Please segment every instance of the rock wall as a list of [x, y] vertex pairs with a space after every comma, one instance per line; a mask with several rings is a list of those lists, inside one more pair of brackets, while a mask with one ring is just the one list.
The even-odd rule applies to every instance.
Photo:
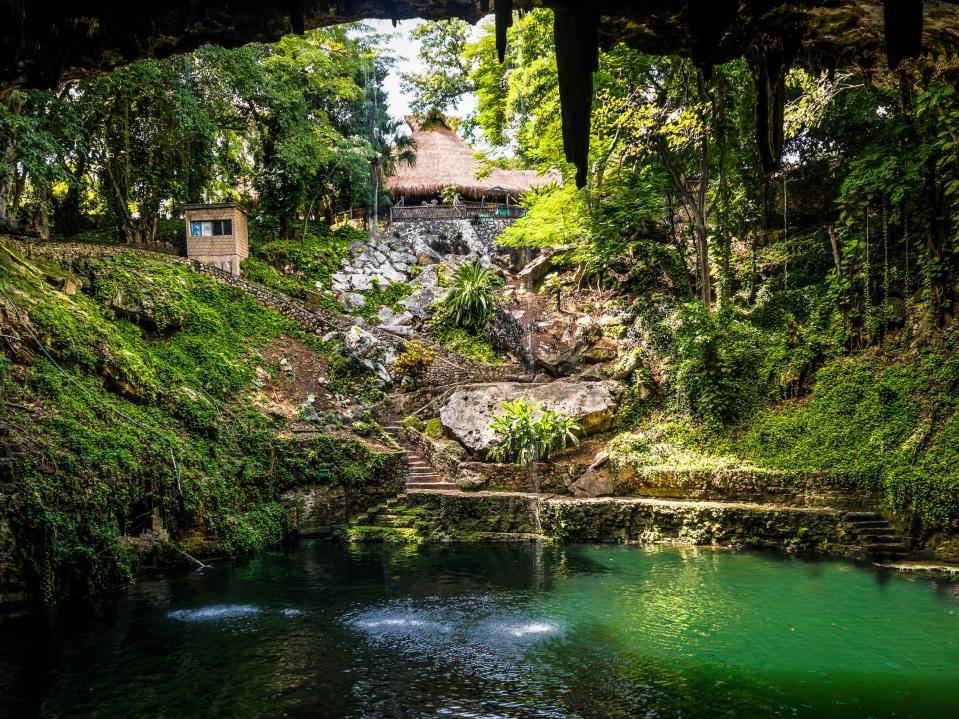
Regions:
[[842, 540], [842, 514], [836, 510], [792, 508], [748, 504], [686, 503], [644, 499], [611, 498], [605, 499], [571, 499], [519, 493], [456, 493], [410, 492], [405, 503], [430, 510], [432, 537], [468, 542], [478, 534], [505, 532], [534, 534], [546, 539], [567, 542], [601, 542], [682, 543], [711, 546], [746, 546], [826, 552]]
[[568, 494], [570, 485], [586, 470], [586, 465], [570, 464], [559, 464], [551, 462], [537, 462], [525, 468], [512, 464], [477, 462], [461, 462], [457, 468], [457, 480], [468, 486], [473, 484], [484, 489], [502, 491], [537, 492], [561, 494]]
[[431, 255], [437, 260], [449, 255], [462, 255], [491, 258], [498, 252], [496, 240], [515, 220], [505, 219], [492, 219], [482, 222], [466, 219], [416, 220], [394, 221], [389, 228], [389, 235], [402, 241], [416, 256]]
[[9, 445], [9, 428], [0, 427], [0, 607], [27, 602], [31, 597], [28, 591], [12, 524], [13, 518], [17, 516], [20, 504], [16, 494]]

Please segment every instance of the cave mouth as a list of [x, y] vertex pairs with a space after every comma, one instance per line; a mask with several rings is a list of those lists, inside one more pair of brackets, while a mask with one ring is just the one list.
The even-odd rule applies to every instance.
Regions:
[[10, 101], [11, 90], [20, 87], [55, 88], [66, 80], [119, 67], [142, 57], [163, 57], [210, 43], [231, 47], [251, 42], [272, 42], [286, 34], [359, 19], [460, 18], [475, 22], [492, 11], [495, 15], [497, 49], [502, 60], [514, 12], [541, 5], [552, 9], [561, 101], [564, 149], [567, 161], [577, 166], [576, 185], [586, 184], [593, 87], [592, 74], [597, 68], [599, 48], [621, 42], [648, 54], [673, 54], [691, 58], [708, 81], [713, 64], [744, 56], [753, 71], [756, 97], [756, 138], [764, 171], [769, 175], [780, 170], [783, 147], [784, 77], [795, 61], [817, 69], [854, 68], [877, 82], [898, 82], [906, 98], [915, 78], [928, 82], [934, 74], [948, 79], [956, 76], [951, 49], [959, 45], [959, 5], [919, 0], [891, 0], [841, 3], [809, 0], [797, 3], [768, 0], [651, 0], [629, 4], [609, 1], [527, 0], [377, 0], [338, 2], [315, 0], [267, 0], [263, 2], [216, 0], [200, 4], [179, 0], [144, 7], [114, 0], [89, 0], [66, 5], [52, 0], [36, 0], [30, 3], [6, 3], [0, 11], [4, 29], [0, 44], [0, 100]]

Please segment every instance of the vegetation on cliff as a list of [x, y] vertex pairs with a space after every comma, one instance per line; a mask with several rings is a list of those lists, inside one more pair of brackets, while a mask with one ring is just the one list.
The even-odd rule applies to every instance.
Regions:
[[148, 528], [154, 511], [177, 542], [196, 532], [220, 544], [224, 551], [248, 551], [282, 539], [288, 512], [277, 500], [284, 490], [312, 482], [342, 487], [361, 487], [373, 481], [384, 459], [356, 440], [319, 434], [304, 439], [290, 433], [288, 420], [269, 411], [264, 397], [260, 351], [274, 338], [303, 336], [291, 320], [257, 305], [249, 295], [194, 272], [189, 266], [123, 254], [111, 258], [75, 260], [65, 266], [23, 260], [0, 247], [0, 312], [4, 321], [7, 351], [0, 359], [1, 406], [19, 451], [18, 492], [22, 508], [15, 520], [28, 564], [45, 591], [84, 596], [128, 582], [133, 557], [117, 539]]

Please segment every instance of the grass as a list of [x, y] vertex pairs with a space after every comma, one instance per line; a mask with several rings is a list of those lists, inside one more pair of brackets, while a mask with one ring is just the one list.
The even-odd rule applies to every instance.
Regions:
[[[257, 305], [248, 295], [192, 271], [189, 267], [123, 254], [106, 260], [84, 261], [78, 267], [85, 289], [70, 297], [54, 289], [63, 270], [54, 266], [30, 265], [0, 250], [0, 287], [18, 306], [63, 373], [32, 347], [13, 356], [0, 356], [0, 411], [25, 454], [18, 470], [23, 508], [16, 521], [29, 564], [46, 593], [88, 596], [129, 582], [133, 560], [116, 540], [122, 533], [137, 533], [152, 510], [158, 510], [174, 538], [199, 530], [229, 551], [248, 551], [278, 541], [286, 529], [286, 511], [276, 500], [286, 489], [318, 480], [334, 486], [358, 487], [376, 481], [385, 459], [356, 441], [320, 436], [302, 442], [283, 432], [286, 421], [265, 414], [257, 401], [259, 349], [281, 334], [307, 341], [293, 321]], [[344, 363], [334, 374], [339, 392], [359, 393], [359, 378]], [[333, 346], [317, 348], [339, 357]]]

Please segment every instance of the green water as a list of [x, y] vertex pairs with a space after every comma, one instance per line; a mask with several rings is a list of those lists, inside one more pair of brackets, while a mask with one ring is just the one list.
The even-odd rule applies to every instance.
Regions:
[[665, 548], [574, 546], [335, 547], [306, 541], [293, 550], [217, 564], [212, 570], [143, 581], [126, 595], [95, 610], [12, 616], [0, 622], [0, 715], [58, 717], [617, 717], [959, 717], [959, 582], [913, 578], [838, 562], [813, 562], [760, 554]]

